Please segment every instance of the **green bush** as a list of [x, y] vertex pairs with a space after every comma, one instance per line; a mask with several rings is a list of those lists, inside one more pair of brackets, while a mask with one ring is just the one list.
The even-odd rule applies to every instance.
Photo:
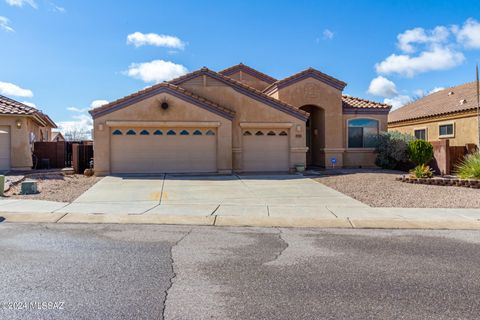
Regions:
[[456, 166], [455, 172], [460, 178], [465, 179], [480, 179], [480, 153], [477, 152], [472, 154], [468, 154], [460, 163], [458, 166]]
[[410, 171], [410, 175], [411, 175], [416, 178], [432, 178], [434, 173], [434, 172], [429, 166], [424, 164], [420, 164]]
[[409, 142], [408, 147], [408, 153], [411, 161], [415, 163], [416, 165], [420, 165], [424, 164], [425, 165], [432, 160], [433, 156], [433, 148], [432, 144], [424, 140], [419, 139], [417, 140], [413, 140]]
[[393, 132], [383, 132], [379, 134], [377, 141], [377, 145], [376, 150], [377, 154], [375, 162], [377, 166], [387, 169], [402, 169], [409, 166], [408, 143], [414, 139], [413, 136], [404, 134], [395, 131]]

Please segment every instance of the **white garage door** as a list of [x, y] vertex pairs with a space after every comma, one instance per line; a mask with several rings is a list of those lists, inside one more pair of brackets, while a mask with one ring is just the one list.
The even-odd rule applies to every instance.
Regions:
[[248, 172], [289, 171], [289, 151], [288, 134], [286, 130], [267, 130], [247, 130], [243, 132], [243, 171]]
[[216, 130], [203, 128], [111, 128], [111, 173], [190, 173], [217, 172], [216, 157]]
[[0, 170], [9, 170], [10, 168], [10, 128], [7, 126], [0, 126]]

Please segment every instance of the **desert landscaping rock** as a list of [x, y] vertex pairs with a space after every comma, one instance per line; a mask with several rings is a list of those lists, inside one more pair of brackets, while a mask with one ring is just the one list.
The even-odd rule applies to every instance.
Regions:
[[343, 170], [341, 175], [322, 176], [315, 179], [317, 181], [373, 207], [392, 207], [415, 208], [480, 208], [480, 190], [471, 188], [459, 187], [452, 187], [426, 184], [406, 183], [396, 180], [399, 176], [406, 175], [405, 172], [386, 170], [371, 170], [360, 169], [356, 170]]
[[58, 174], [35, 175], [28, 178], [32, 178], [38, 181], [38, 187], [39, 193], [28, 195], [20, 195], [20, 185], [12, 186], [8, 192], [6, 192], [6, 196], [10, 199], [20, 199], [45, 200], [63, 202], [71, 202], [77, 198], [96, 183], [100, 180], [100, 178], [94, 177], [86, 177], [82, 175], [77, 175], [65, 176], [60, 173]]

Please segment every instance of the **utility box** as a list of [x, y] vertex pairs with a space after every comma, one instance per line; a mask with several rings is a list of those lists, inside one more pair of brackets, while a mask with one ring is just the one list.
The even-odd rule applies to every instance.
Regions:
[[4, 195], [5, 181], [5, 177], [4, 175], [0, 175], [0, 196], [3, 196]]
[[21, 194], [26, 195], [30, 194], [34, 194], [38, 193], [37, 181], [29, 180], [31, 181], [25, 181], [21, 183]]

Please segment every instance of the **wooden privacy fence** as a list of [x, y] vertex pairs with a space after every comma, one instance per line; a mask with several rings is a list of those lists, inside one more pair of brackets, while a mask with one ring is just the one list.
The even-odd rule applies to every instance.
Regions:
[[76, 173], [83, 173], [85, 169], [90, 168], [90, 163], [93, 159], [93, 143], [89, 141], [69, 142], [63, 141], [56, 142], [35, 142], [33, 154], [35, 159], [34, 164], [34, 169], [44, 169], [73, 167]]
[[57, 142], [35, 142], [33, 154], [34, 154], [34, 169], [65, 168], [65, 149], [66, 143], [63, 141], [59, 141]]
[[74, 143], [72, 146], [72, 167], [76, 173], [84, 173], [85, 169], [90, 168], [90, 163], [93, 162], [93, 144], [89, 143], [90, 144], [81, 144]]
[[431, 142], [433, 146], [434, 152], [434, 158], [429, 165], [435, 170], [435, 174], [442, 175], [449, 175], [454, 173], [455, 168], [464, 157], [468, 153], [473, 152], [477, 147], [473, 144], [468, 144], [465, 146], [450, 146], [450, 141], [448, 139], [436, 141]]

